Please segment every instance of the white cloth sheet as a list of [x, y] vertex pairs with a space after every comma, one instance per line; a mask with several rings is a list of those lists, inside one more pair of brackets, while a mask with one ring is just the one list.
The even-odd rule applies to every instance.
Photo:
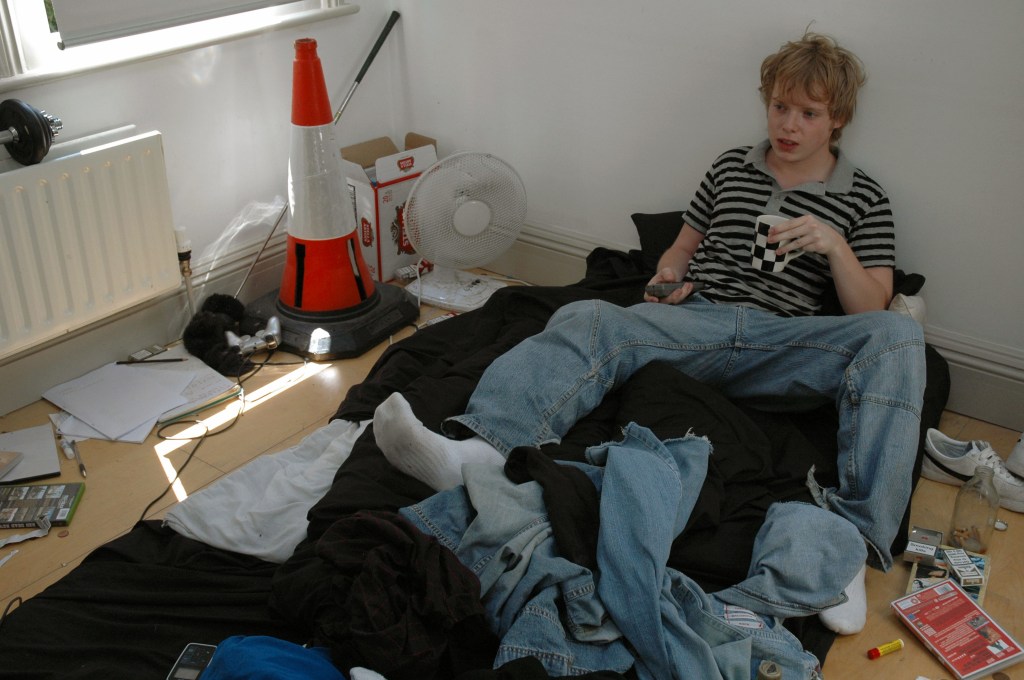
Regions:
[[348, 458], [356, 440], [370, 421], [358, 422], [335, 420], [307, 436], [299, 444], [279, 452], [260, 456], [190, 496], [170, 509], [164, 523], [180, 534], [219, 548], [253, 556], [275, 563], [283, 563], [306, 536], [308, 510], [329, 490], [338, 467]]

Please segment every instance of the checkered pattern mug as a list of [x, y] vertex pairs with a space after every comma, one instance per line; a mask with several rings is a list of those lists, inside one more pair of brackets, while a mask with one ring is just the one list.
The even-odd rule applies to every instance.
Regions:
[[781, 255], [777, 254], [777, 249], [790, 241], [786, 240], [775, 243], [767, 243], [769, 229], [773, 226], [789, 220], [790, 218], [774, 215], [759, 215], [756, 221], [754, 242], [752, 249], [751, 265], [755, 268], [765, 272], [780, 273], [790, 261], [805, 252], [801, 249], [796, 249]]

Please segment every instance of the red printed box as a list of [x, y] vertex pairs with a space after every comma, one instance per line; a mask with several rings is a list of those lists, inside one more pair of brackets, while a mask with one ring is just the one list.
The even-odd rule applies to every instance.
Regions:
[[406, 234], [404, 219], [405, 204], [416, 178], [437, 161], [436, 143], [434, 139], [410, 132], [405, 139], [405, 151], [400, 151], [390, 138], [382, 137], [343, 148], [341, 153], [355, 212], [356, 223], [363, 257], [374, 279], [383, 282], [393, 280], [397, 269], [415, 263], [420, 260]]

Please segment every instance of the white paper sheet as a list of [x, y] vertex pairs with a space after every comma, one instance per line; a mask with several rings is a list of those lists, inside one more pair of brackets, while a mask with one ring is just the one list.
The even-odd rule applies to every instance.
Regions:
[[151, 419], [138, 427], [114, 439], [106, 436], [102, 433], [66, 411], [50, 415], [50, 419], [59, 434], [68, 440], [79, 441], [87, 439], [94, 439], [126, 442], [131, 443], [142, 443], [148, 436], [155, 424]]
[[150, 430], [161, 414], [186, 402], [182, 392], [194, 377], [190, 371], [171, 371], [135, 365], [108, 364], [87, 374], [46, 391], [42, 396], [97, 430], [109, 439], [117, 439], [148, 423]]

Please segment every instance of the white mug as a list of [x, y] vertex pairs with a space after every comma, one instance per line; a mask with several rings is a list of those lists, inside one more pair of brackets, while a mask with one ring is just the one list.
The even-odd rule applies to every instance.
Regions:
[[755, 268], [765, 272], [778, 273], [793, 259], [805, 252], [798, 248], [781, 255], [776, 252], [778, 248], [788, 243], [791, 239], [784, 240], [776, 243], [768, 243], [768, 232], [771, 227], [787, 221], [791, 218], [774, 215], [759, 215], [756, 221], [755, 230], [755, 237], [751, 253], [751, 265]]

